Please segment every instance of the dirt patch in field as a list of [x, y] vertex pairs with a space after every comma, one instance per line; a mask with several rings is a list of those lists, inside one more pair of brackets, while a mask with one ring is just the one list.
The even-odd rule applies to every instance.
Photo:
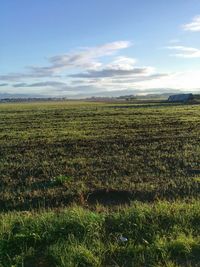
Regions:
[[89, 205], [90, 204], [96, 204], [98, 203], [104, 205], [119, 205], [130, 204], [131, 199], [131, 195], [132, 195], [130, 191], [122, 190], [110, 190], [102, 189], [100, 190], [96, 190], [87, 194], [86, 199]]
[[24, 262], [24, 267], [56, 267], [55, 259], [53, 257], [49, 256], [36, 256], [32, 257], [27, 257]]
[[190, 175], [199, 175], [200, 173], [200, 169], [189, 169], [188, 172]]

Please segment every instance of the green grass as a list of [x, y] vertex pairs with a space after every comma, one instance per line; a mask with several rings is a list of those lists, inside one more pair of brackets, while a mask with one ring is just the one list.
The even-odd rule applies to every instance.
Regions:
[[59, 185], [63, 185], [66, 184], [72, 180], [73, 179], [69, 176], [63, 175], [59, 175], [57, 176], [52, 179], [52, 183]]
[[[38, 266], [55, 266], [64, 267], [83, 266], [87, 267], [114, 266], [126, 267], [133, 266], [199, 266], [200, 258], [200, 201], [182, 202], [172, 202], [161, 201], [153, 204], [146, 204], [137, 202], [128, 207], [122, 207], [115, 211], [109, 210], [101, 206], [96, 207], [96, 211], [91, 211], [78, 207], [72, 207], [64, 210], [32, 212], [11, 212], [0, 215], [0, 258], [1, 266], [5, 267]], [[124, 243], [120, 241], [120, 236], [126, 237], [128, 241]]]
[[[200, 177], [200, 105], [172, 105], [157, 103], [139, 104], [64, 102], [0, 104], [0, 111], [0, 267], [164, 267], [200, 267]], [[119, 241], [122, 237], [127, 238], [127, 242]]]

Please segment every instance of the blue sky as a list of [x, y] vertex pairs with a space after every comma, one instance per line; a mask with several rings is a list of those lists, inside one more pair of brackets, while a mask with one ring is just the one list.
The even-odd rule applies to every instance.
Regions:
[[72, 0], [1, 0], [0, 5], [0, 19], [1, 31], [0, 54], [0, 93], [20, 93], [58, 96], [93, 95], [99, 92], [121, 90], [133, 90], [133, 93], [164, 92], [166, 88], [171, 90], [200, 91], [200, 0], [170, 0], [166, 1], [152, 0]]

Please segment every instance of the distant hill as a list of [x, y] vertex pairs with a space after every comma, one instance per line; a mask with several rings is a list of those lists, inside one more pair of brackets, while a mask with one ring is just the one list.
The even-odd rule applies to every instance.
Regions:
[[[22, 94], [0, 93], [0, 101], [7, 99], [7, 100], [14, 99], [12, 100], [29, 99], [66, 99], [64, 98], [71, 99], [86, 99], [107, 98], [128, 99], [139, 99], [137, 100], [144, 99], [149, 100], [153, 99], [157, 100], [161, 99], [162, 100], [169, 99], [167, 98], [171, 95], [176, 94], [187, 93], [180, 90], [174, 89], [161, 88], [159, 89], [152, 89], [142, 90], [138, 89], [128, 90], [122, 90], [104, 91], [92, 93], [86, 93], [73, 95], [59, 96], [61, 95], [53, 96], [49, 95], [33, 94]], [[200, 98], [200, 94], [194, 94], [195, 98]], [[190, 92], [189, 90], [188, 93]]]
[[38, 95], [26, 94], [16, 94], [4, 93], [0, 93], [0, 99], [14, 99], [25, 98], [40, 97], [38, 98], [49, 97], [47, 96]]

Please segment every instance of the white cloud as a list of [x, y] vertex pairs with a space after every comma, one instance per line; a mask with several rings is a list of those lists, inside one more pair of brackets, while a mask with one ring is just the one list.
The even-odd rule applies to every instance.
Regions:
[[136, 67], [132, 69], [127, 70], [125, 69], [119, 69], [108, 67], [110, 68], [106, 67], [105, 68], [98, 70], [93, 70], [81, 73], [77, 73], [75, 74], [69, 75], [69, 77], [76, 78], [92, 78], [90, 79], [97, 78], [106, 78], [115, 77], [126, 76], [126, 77], [142, 75], [148, 75], [152, 71], [151, 67]]
[[200, 58], [200, 49], [195, 48], [191, 47], [183, 46], [169, 46], [165, 48], [167, 48], [167, 49], [175, 51], [175, 53], [170, 56], [172, 56], [184, 58]]
[[186, 24], [185, 24], [182, 26], [185, 31], [198, 32], [200, 31], [200, 15], [196, 16], [195, 16], [190, 23]]
[[155, 70], [153, 67], [149, 66], [135, 66], [136, 60], [136, 59], [128, 57], [121, 56], [114, 59], [111, 63], [102, 65], [100, 68], [96, 69], [89, 69], [83, 72], [76, 73], [71, 75], [69, 75], [69, 77], [74, 78], [80, 78], [95, 79], [124, 77], [125, 78], [141, 76], [148, 76], [154, 74]]
[[111, 55], [116, 52], [122, 49], [128, 48], [128, 47], [132, 46], [132, 43], [129, 41], [115, 41], [117, 42], [113, 42], [105, 44], [101, 46], [85, 48], [84, 54], [89, 57], [92, 58], [97, 58], [108, 55]]
[[136, 60], [136, 59], [128, 57], [121, 56], [116, 58], [115, 59], [115, 60], [109, 64], [107, 66], [108, 70], [110, 67], [110, 69], [121, 70], [132, 70], [133, 68], [133, 67], [137, 61]]
[[39, 83], [22, 83], [20, 88], [20, 84], [15, 84], [14, 83], [15, 87], [9, 86], [7, 92], [14, 93], [22, 93], [37, 94], [49, 96], [74, 96], [79, 95], [86, 96], [90, 96], [94, 95], [99, 92], [108, 92], [117, 91], [126, 92], [126, 90], [131, 90], [137, 93], [146, 93], [150, 92], [155, 93], [170, 92], [174, 90], [178, 90], [188, 92], [200, 92], [200, 71], [185, 71], [183, 72], [178, 72], [166, 74], [158, 73], [146, 76], [142, 75], [140, 76], [126, 77], [122, 76], [118, 77], [110, 77], [94, 79], [86, 78], [79, 80], [74, 79], [78, 82], [76, 83], [68, 83], [67, 80], [62, 82], [58, 81], [47, 81]]
[[136, 89], [145, 91], [150, 89], [154, 92], [161, 93], [166, 89], [168, 89], [168, 91], [176, 89], [177, 90], [199, 92], [200, 92], [200, 71], [187, 71], [183, 72], [178, 72], [166, 74], [161, 74], [149, 75], [148, 77], [144, 77], [144, 76], [131, 79], [130, 78], [124, 79], [104, 79], [92, 84], [93, 87], [105, 88], [109, 91], [116, 90]]
[[[50, 58], [47, 65], [43, 67], [36, 67], [38, 66], [29, 67], [25, 73], [13, 73], [5, 75], [0, 75], [0, 80], [5, 81], [9, 81], [9, 84], [5, 83], [0, 83], [0, 92], [3, 92], [5, 86], [8, 92], [38, 94], [49, 96], [62, 96], [83, 94], [87, 95], [104, 91], [110, 92], [111, 91], [135, 90], [135, 92], [162, 92], [168, 89], [175, 90], [180, 90], [190, 91], [188, 90], [198, 91], [200, 87], [200, 71], [190, 71], [170, 73], [161, 73], [151, 66], [143, 66], [139, 65], [136, 59], [130, 57], [116, 55], [119, 51], [132, 45], [127, 41], [111, 42], [104, 45], [93, 47], [82, 48], [77, 51], [62, 55], [58, 55]], [[166, 48], [173, 52], [173, 56], [185, 58], [200, 58], [200, 49], [180, 45], [176, 45], [174, 41]], [[109, 58], [105, 59], [107, 63], [103, 63], [104, 56]]]
[[140, 88], [165, 88], [180, 89], [184, 91], [200, 91], [200, 71], [185, 71], [183, 72], [178, 72], [172, 73], [167, 76], [160, 77], [160, 78], [149, 81], [142, 81], [140, 84]]
[[57, 81], [43, 81], [45, 82], [30, 83], [31, 84], [27, 83], [21, 83], [13, 84], [13, 87], [17, 87], [15, 88], [21, 87], [19, 88], [26, 87], [55, 87], [53, 88], [63, 87], [67, 85], [66, 83]]
[[47, 76], [50, 74], [54, 74], [59, 73], [67, 69], [72, 68], [92, 69], [96, 69], [100, 67], [103, 63], [96, 61], [100, 58], [107, 56], [112, 55], [118, 52], [119, 50], [127, 48], [132, 45], [131, 44], [131, 43], [127, 41], [118, 41], [110, 43], [100, 46], [92, 47], [88, 48], [84, 48], [80, 51], [72, 53], [67, 53], [69, 54], [55, 56], [50, 58], [49, 61], [51, 65], [48, 67], [32, 67], [32, 71], [35, 73], [40, 73], [47, 74]]
[[48, 66], [41, 67], [35, 66], [31, 66], [27, 68], [29, 72], [21, 73], [12, 73], [4, 75], [0, 75], [0, 81], [17, 81], [23, 79], [35, 78], [56, 77], [61, 73], [69, 69], [79, 68], [84, 69], [98, 69], [103, 64], [97, 60], [101, 58], [107, 56], [112, 55], [118, 52], [123, 49], [130, 47], [132, 44], [128, 41], [117, 41], [94, 47], [84, 48], [80, 51], [68, 53], [69, 54], [59, 55], [49, 58], [49, 62]]

